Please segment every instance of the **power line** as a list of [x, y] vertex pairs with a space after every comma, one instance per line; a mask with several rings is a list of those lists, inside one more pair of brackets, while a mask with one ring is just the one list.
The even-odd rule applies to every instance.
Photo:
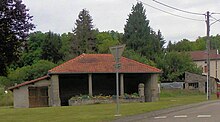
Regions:
[[160, 2], [156, 0], [151, 0], [159, 4], [167, 7], [172, 9], [186, 13], [190, 14], [199, 15], [203, 15], [201, 16], [205, 15], [205, 14], [193, 12], [188, 11], [184, 10], [174, 7], [171, 6], [164, 3]]
[[220, 19], [216, 19], [216, 18], [210, 15], [210, 17], [214, 19], [215, 21], [214, 22], [209, 25], [212, 25], [216, 23], [216, 22], [220, 22]]
[[210, 14], [220, 14], [220, 13], [218, 13], [213, 12], [213, 13]]
[[168, 12], [166, 11], [155, 7], [141, 1], [137, 0], [137, 1], [142, 3], [143, 4], [152, 8], [160, 11], [174, 16], [186, 19], [190, 20], [199, 21], [204, 21], [206, 20], [196, 19], [187, 17], [178, 15], [176, 14], [172, 14], [174, 13]]

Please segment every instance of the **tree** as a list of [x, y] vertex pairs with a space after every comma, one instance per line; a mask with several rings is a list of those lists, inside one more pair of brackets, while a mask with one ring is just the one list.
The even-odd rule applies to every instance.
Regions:
[[97, 47], [98, 53], [110, 53], [109, 47], [114, 46], [118, 44], [119, 44], [119, 38], [121, 38], [117, 36], [115, 32], [101, 32], [96, 35], [97, 43]]
[[[169, 50], [181, 52], [184, 51], [194, 51], [195, 49], [193, 42], [188, 41], [190, 40], [184, 39], [176, 43], [174, 43], [172, 49], [167, 49]], [[172, 48], [170, 46], [170, 42], [169, 44], [169, 47], [167, 48]]]
[[136, 5], [132, 7], [132, 11], [128, 16], [127, 22], [124, 28], [124, 32], [123, 41], [128, 49], [131, 49], [141, 54], [142, 55], [146, 55], [145, 49], [144, 48], [149, 45], [150, 41], [149, 39], [150, 33], [149, 20], [146, 20], [146, 17], [145, 12], [147, 11], [143, 8], [143, 4], [141, 3], [137, 3]]
[[92, 20], [91, 16], [89, 15], [89, 11], [88, 11], [84, 9], [79, 13], [78, 18], [76, 21], [76, 28], [73, 30], [74, 36], [75, 37], [73, 41], [72, 48], [73, 54], [80, 55], [82, 53], [92, 53], [97, 51], [96, 47], [95, 30], [93, 29]]
[[34, 28], [34, 26], [31, 22], [33, 17], [29, 15], [28, 10], [21, 0], [1, 0], [0, 3], [1, 7], [0, 8], [0, 54], [0, 75], [6, 75], [6, 67], [14, 61], [17, 60], [19, 52], [23, 49], [25, 44], [25, 40], [28, 34], [28, 32]]
[[62, 60], [63, 56], [63, 55], [60, 50], [60, 49], [62, 46], [60, 35], [56, 34], [52, 32], [48, 32], [47, 34], [46, 32], [46, 36], [44, 42], [42, 42], [42, 53], [41, 57], [42, 55], [41, 59], [46, 60], [52, 61], [52, 62], [56, 63], [60, 60]]
[[130, 59], [132, 59], [139, 62], [150, 65], [151, 66], [156, 66], [155, 62], [152, 61], [147, 58], [146, 57], [139, 54], [133, 50], [125, 49], [124, 53], [123, 51], [123, 56], [126, 57]]
[[40, 60], [35, 63], [31, 65], [26, 66], [19, 68], [18, 68], [15, 70], [9, 71], [9, 73], [7, 77], [3, 76], [0, 76], [0, 80], [4, 82], [2, 82], [1, 81], [0, 86], [1, 84], [7, 87], [8, 86], [10, 86], [14, 84], [15, 83], [21, 83], [23, 82], [32, 80], [43, 76], [47, 74], [50, 69], [56, 66], [57, 65], [49, 61], [44, 60]]
[[41, 59], [42, 51], [43, 53], [42, 48], [42, 44], [45, 40], [46, 36], [47, 35], [41, 32], [42, 31], [38, 31], [30, 34], [28, 39], [27, 41], [27, 45], [24, 51], [22, 52], [19, 62], [16, 63], [20, 66], [18, 67], [28, 66], [26, 65], [31, 65], [35, 62], [40, 60]]
[[71, 32], [67, 33], [63, 33], [61, 36], [62, 46], [60, 50], [61, 52], [64, 56], [64, 58], [62, 59], [67, 60], [71, 59], [75, 56], [71, 54], [71, 45], [74, 38], [74, 37], [73, 33], [69, 33]]
[[124, 32], [123, 41], [126, 45], [127, 48], [133, 50], [143, 56], [145, 56], [149, 59], [155, 61], [158, 56], [162, 53], [163, 53], [163, 45], [165, 44], [165, 40], [164, 40], [162, 35], [160, 31], [156, 32], [151, 29], [149, 25], [149, 20], [147, 20], [146, 15], [145, 16], [146, 11], [144, 8], [142, 2], [138, 3], [134, 6], [132, 8], [132, 12], [128, 16], [127, 22], [124, 28]]
[[162, 77], [162, 81], [180, 81], [183, 80], [179, 77], [182, 75], [187, 71], [192, 73], [201, 74], [202, 72], [201, 68], [196, 65], [192, 60], [188, 53], [184, 52], [177, 52], [171, 51], [173, 52], [169, 52], [164, 55], [164, 59], [157, 63], [158, 67], [162, 69], [163, 72]]

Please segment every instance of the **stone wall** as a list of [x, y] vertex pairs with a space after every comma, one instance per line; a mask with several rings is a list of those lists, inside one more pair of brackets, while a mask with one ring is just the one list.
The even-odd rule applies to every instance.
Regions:
[[49, 89], [50, 89], [50, 92], [51, 96], [50, 94], [51, 98], [50, 96], [49, 101], [50, 106], [61, 106], [60, 96], [59, 89], [59, 80], [58, 75], [52, 75], [51, 78], [51, 85]]
[[[195, 74], [187, 72], [185, 72], [185, 89], [197, 89], [201, 92], [206, 93], [206, 88], [207, 76]], [[216, 83], [215, 78], [211, 77], [210, 78], [210, 88], [212, 93], [215, 93], [216, 91]], [[195, 84], [198, 83], [198, 88], [193, 87], [189, 84], [193, 84], [194, 82]]]
[[[97, 99], [88, 99], [82, 100], [84, 99], [80, 100], [71, 100], [71, 99], [67, 102], [69, 102], [69, 106], [81, 105], [92, 104], [101, 104], [112, 103], [116, 103], [116, 99], [107, 99], [103, 100]], [[124, 103], [139, 102], [143, 102], [142, 99], [143, 98], [136, 98], [134, 99], [119, 99], [120, 101], [120, 103]]]
[[147, 78], [144, 87], [145, 85], [145, 102], [152, 102], [157, 101], [159, 100], [159, 96], [158, 83], [158, 74], [148, 74], [148, 77]]

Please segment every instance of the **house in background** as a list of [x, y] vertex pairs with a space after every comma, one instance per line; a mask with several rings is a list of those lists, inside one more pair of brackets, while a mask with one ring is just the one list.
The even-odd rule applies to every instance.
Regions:
[[[71, 97], [82, 94], [97, 95], [101, 94], [106, 95], [116, 95], [116, 84], [115, 80], [116, 78], [115, 69], [114, 65], [115, 65], [114, 57], [110, 54], [83, 54], [62, 64], [48, 71], [48, 75], [34, 80], [25, 82], [9, 88], [13, 92], [14, 96], [14, 107], [16, 108], [27, 107], [56, 106], [64, 106], [68, 105], [68, 101]], [[138, 93], [138, 85], [143, 82], [144, 85], [144, 90], [145, 102], [156, 101], [158, 100], [158, 77], [161, 72], [161, 70], [151, 66], [144, 64], [138, 62], [121, 56], [120, 63], [121, 61], [121, 67], [119, 71], [119, 86], [120, 96], [122, 96], [126, 93], [130, 94], [134, 93]]]
[[[210, 53], [210, 76], [216, 78], [220, 79], [220, 53], [219, 55], [218, 50], [211, 50]], [[197, 66], [202, 68], [203, 70], [203, 75], [207, 75], [208, 70], [207, 65], [207, 51], [193, 51], [191, 52], [190, 53], [190, 54], [193, 60], [197, 65]]]

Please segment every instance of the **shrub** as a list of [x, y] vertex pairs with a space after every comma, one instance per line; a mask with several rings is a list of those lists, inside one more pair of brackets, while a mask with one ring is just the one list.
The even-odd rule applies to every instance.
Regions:
[[7, 91], [7, 94], [5, 91], [4, 87], [0, 86], [0, 106], [12, 106], [13, 104], [13, 96], [11, 91]]

